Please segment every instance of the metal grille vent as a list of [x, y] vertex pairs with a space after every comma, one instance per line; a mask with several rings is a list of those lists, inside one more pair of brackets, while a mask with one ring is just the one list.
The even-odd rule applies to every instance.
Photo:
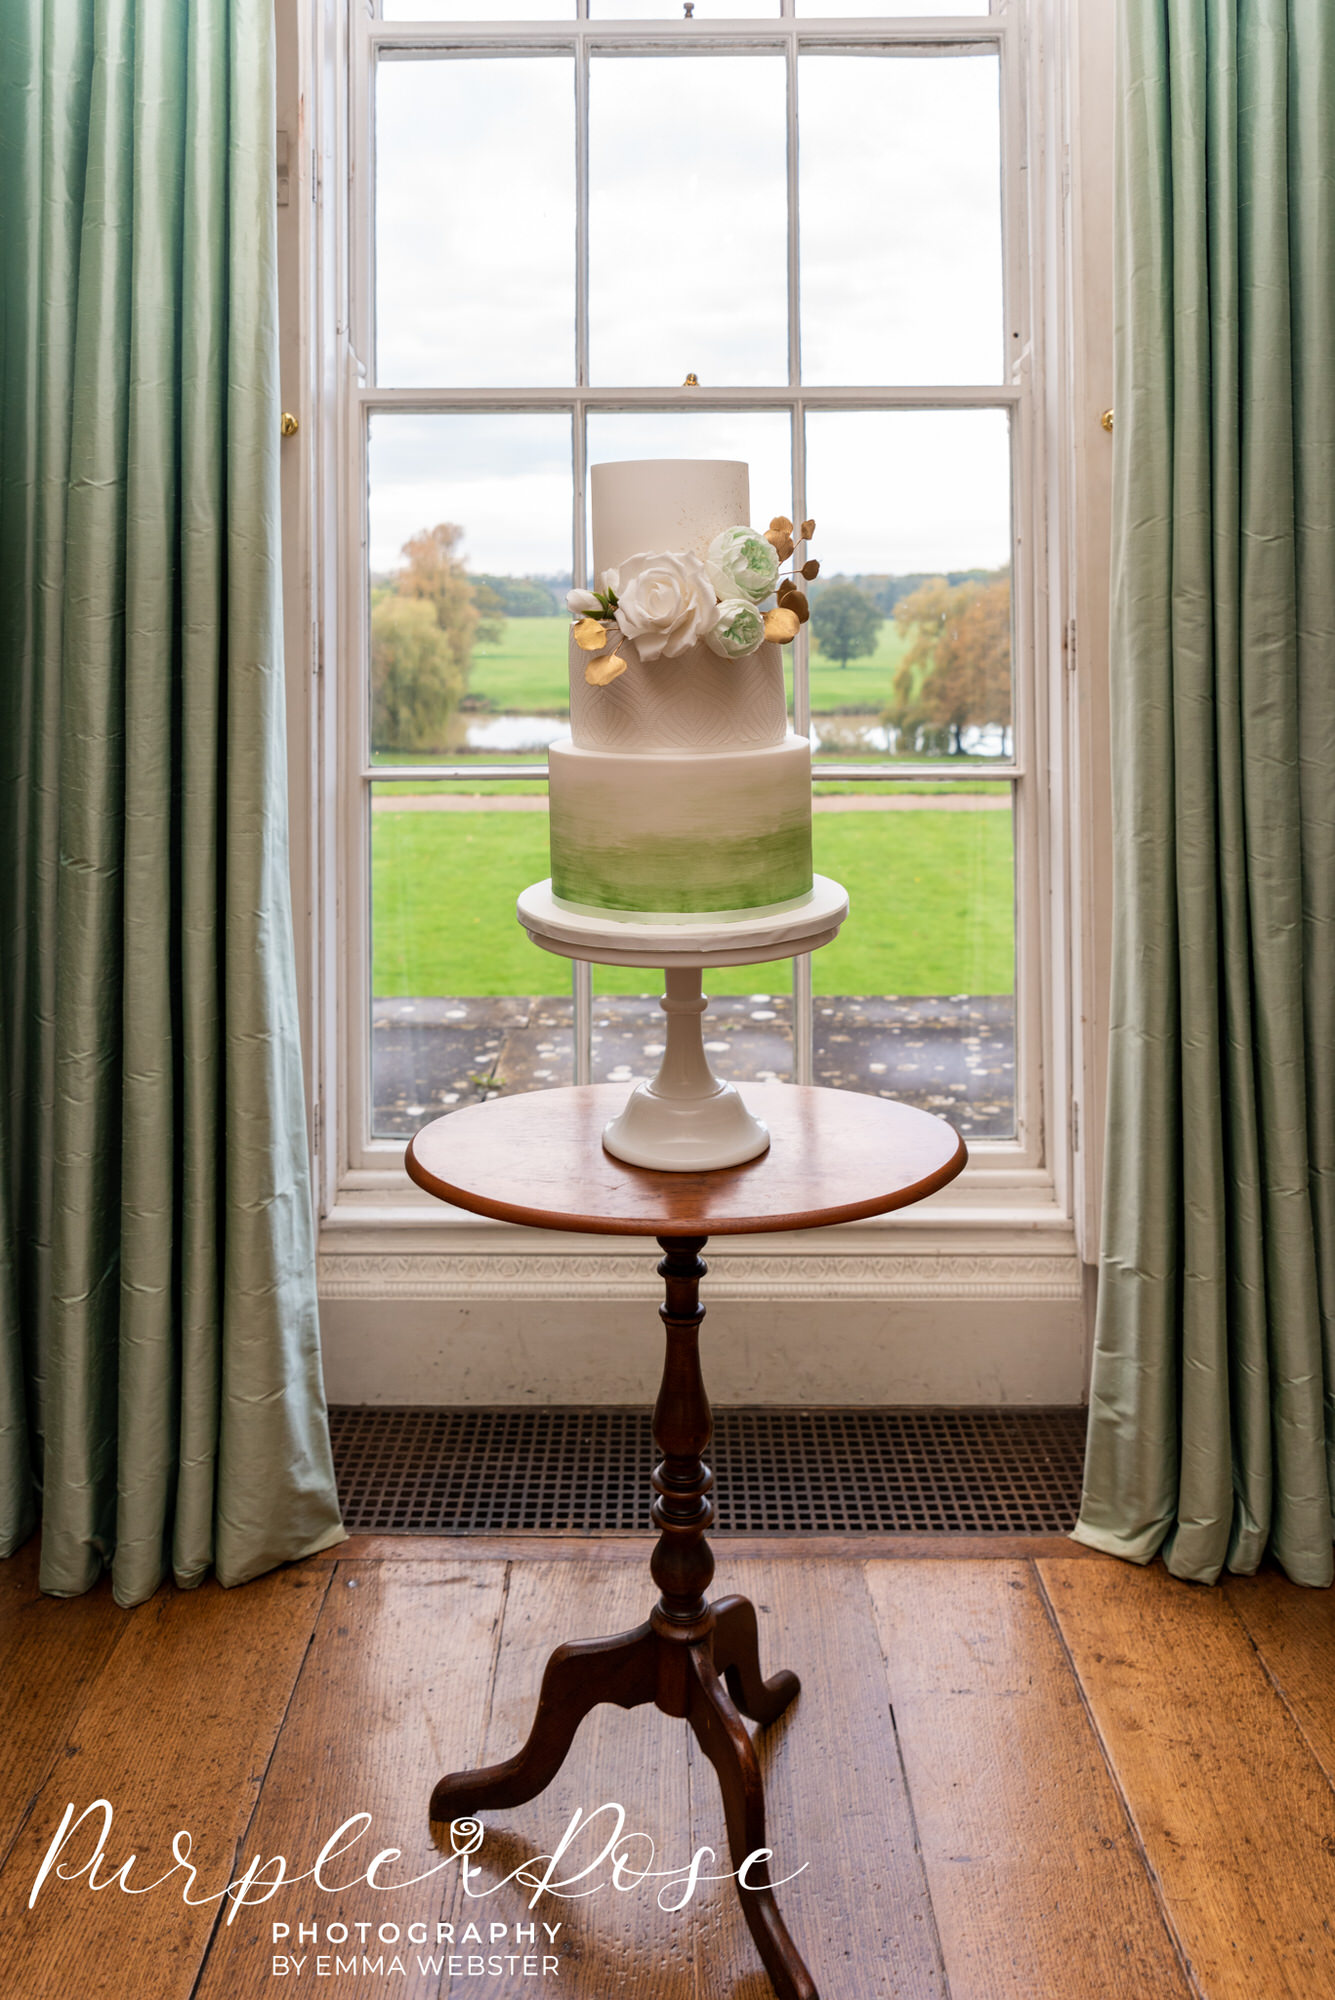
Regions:
[[[716, 1533], [1067, 1532], [1074, 1523], [1080, 1495], [1085, 1424], [1083, 1410], [718, 1410], [706, 1459], [715, 1471]], [[569, 1533], [651, 1530], [649, 1476], [656, 1459], [648, 1412], [607, 1409], [456, 1409], [341, 1407], [330, 1409], [334, 1457], [345, 1524], [351, 1532], [406, 1534]]]

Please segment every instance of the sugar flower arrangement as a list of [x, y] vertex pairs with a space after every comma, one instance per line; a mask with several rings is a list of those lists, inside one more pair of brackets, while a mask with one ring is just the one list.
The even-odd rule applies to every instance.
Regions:
[[[722, 659], [736, 660], [754, 653], [765, 640], [789, 644], [809, 615], [808, 599], [795, 579], [814, 580], [820, 563], [811, 558], [785, 576], [780, 569], [814, 533], [814, 520], [803, 521], [797, 531], [787, 517], [775, 517], [763, 534], [744, 526], [728, 527], [713, 538], [702, 559], [685, 551], [637, 554], [604, 573], [600, 591], [572, 590], [567, 596], [577, 646], [591, 655], [584, 672], [588, 684], [605, 686], [627, 670], [630, 663], [618, 649], [622, 638], [632, 639], [642, 662], [677, 657], [701, 641]], [[760, 608], [771, 595], [778, 600], [769, 610]]]

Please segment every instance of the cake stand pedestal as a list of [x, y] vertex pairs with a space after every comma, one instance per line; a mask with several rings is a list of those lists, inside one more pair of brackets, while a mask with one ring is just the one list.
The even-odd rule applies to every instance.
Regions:
[[620, 919], [614, 913], [577, 911], [556, 901], [549, 879], [524, 891], [518, 899], [517, 916], [533, 942], [556, 954], [588, 962], [662, 968], [667, 989], [660, 1003], [666, 1017], [665, 1049], [656, 1078], [636, 1086], [625, 1105], [605, 1129], [601, 1141], [609, 1153], [631, 1165], [666, 1171], [697, 1172], [739, 1165], [762, 1154], [770, 1144], [769, 1127], [749, 1110], [735, 1086], [716, 1076], [703, 1042], [703, 973], [707, 967], [754, 963], [806, 953], [832, 941], [848, 912], [848, 898], [841, 885], [817, 875], [810, 895], [789, 907], [747, 919], [665, 918], [649, 922]]

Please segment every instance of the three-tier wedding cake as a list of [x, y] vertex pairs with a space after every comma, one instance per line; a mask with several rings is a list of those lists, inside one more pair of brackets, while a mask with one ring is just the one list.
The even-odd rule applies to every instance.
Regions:
[[[731, 461], [647, 459], [592, 467], [593, 591], [572, 592], [571, 734], [549, 748], [552, 892], [558, 904], [575, 911], [670, 923], [708, 913], [713, 921], [742, 920], [800, 905], [812, 890], [810, 753], [808, 741], [789, 730], [779, 639], [792, 637], [807, 605], [793, 578], [779, 579], [779, 562], [793, 552], [792, 523], [775, 519], [764, 534], [749, 528], [748, 466]], [[779, 605], [767, 613], [761, 607], [778, 589]]]

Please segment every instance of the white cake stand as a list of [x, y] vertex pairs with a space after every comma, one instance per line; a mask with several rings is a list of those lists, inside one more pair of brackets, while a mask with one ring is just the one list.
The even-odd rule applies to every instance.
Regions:
[[703, 1044], [703, 972], [710, 967], [762, 962], [812, 951], [833, 940], [848, 912], [848, 895], [840, 885], [817, 874], [809, 898], [767, 915], [724, 922], [696, 916], [638, 922], [607, 912], [588, 914], [565, 907], [553, 897], [550, 878], [525, 890], [517, 900], [517, 917], [533, 942], [552, 953], [583, 961], [664, 969], [666, 992], [660, 1004], [667, 1017], [665, 1049], [657, 1077], [635, 1087], [623, 1111], [604, 1128], [603, 1145], [616, 1157], [636, 1166], [687, 1172], [737, 1165], [762, 1154], [771, 1143], [767, 1126], [751, 1114], [734, 1086], [714, 1074]]

